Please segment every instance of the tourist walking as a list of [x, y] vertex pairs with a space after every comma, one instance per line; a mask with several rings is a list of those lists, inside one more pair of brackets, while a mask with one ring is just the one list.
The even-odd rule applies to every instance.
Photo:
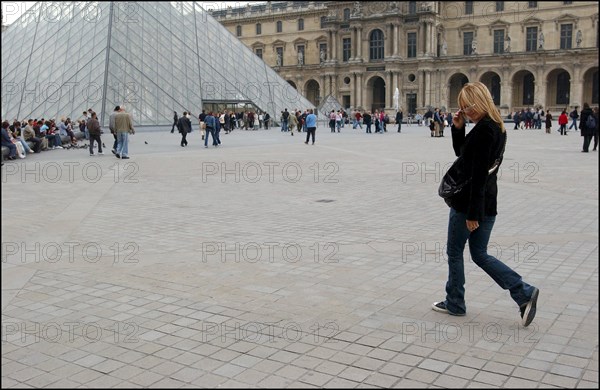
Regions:
[[[507, 137], [503, 121], [485, 84], [478, 82], [465, 84], [457, 96], [460, 109], [453, 118], [452, 137], [455, 154], [460, 157], [449, 172], [458, 164], [459, 180], [468, 181], [461, 191], [446, 200], [450, 207], [447, 244], [449, 274], [446, 286], [446, 299], [432, 304], [432, 310], [462, 317], [466, 314], [464, 265], [463, 252], [468, 239], [472, 261], [482, 269], [502, 288], [509, 291], [512, 298], [518, 305], [523, 326], [528, 326], [535, 317], [539, 289], [523, 281], [521, 276], [501, 261], [486, 252], [497, 213], [497, 169], [502, 160]], [[466, 117], [476, 124], [467, 136], [465, 126]]]

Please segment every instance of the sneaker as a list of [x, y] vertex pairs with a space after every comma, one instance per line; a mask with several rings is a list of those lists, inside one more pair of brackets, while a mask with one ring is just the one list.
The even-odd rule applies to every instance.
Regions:
[[128, 156], [125, 156], [121, 157], [121, 159], [129, 159], [129, 157]]
[[116, 150], [114, 149], [112, 149], [111, 152], [116, 155]]
[[56, 146], [57, 149], [63, 149], [63, 147], [61, 146]]
[[453, 313], [448, 310], [444, 301], [440, 302], [434, 302], [432, 305], [432, 309], [435, 311], [451, 315], [458, 316], [465, 316], [465, 313], [459, 314]]
[[99, 155], [104, 155], [104, 153], [102, 152], [98, 152]]
[[94, 156], [94, 153], [90, 153], [90, 156]]
[[120, 159], [121, 158], [119, 154], [117, 153], [115, 153], [115, 156]]
[[534, 291], [532, 295], [531, 299], [528, 303], [521, 305], [520, 309], [520, 313], [522, 320], [522, 324], [525, 328], [532, 322], [535, 316], [536, 312], [536, 306], [539, 293], [539, 289], [534, 287]]

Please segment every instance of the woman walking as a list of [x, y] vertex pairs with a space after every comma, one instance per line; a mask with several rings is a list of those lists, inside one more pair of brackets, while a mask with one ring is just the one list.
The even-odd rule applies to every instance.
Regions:
[[[464, 265], [463, 252], [468, 239], [472, 261], [481, 268], [502, 288], [510, 291], [511, 297], [518, 305], [523, 326], [528, 326], [535, 317], [539, 290], [523, 281], [520, 275], [496, 258], [486, 252], [497, 213], [497, 167], [501, 162], [506, 142], [506, 131], [501, 117], [486, 86], [480, 82], [466, 84], [458, 95], [458, 101], [461, 108], [454, 116], [452, 130], [453, 148], [461, 163], [459, 167], [468, 182], [459, 193], [446, 200], [450, 207], [447, 247], [449, 274], [446, 286], [446, 300], [432, 304], [432, 310], [462, 317], [466, 314]], [[466, 135], [465, 126], [466, 118], [470, 119], [476, 126]]]

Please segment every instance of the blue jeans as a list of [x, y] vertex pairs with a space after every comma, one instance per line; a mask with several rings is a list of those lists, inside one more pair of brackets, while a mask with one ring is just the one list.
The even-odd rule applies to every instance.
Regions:
[[129, 133], [127, 132], [118, 132], [117, 135], [117, 141], [118, 141], [116, 153], [120, 155], [122, 157], [127, 157], [128, 155], [128, 137]]
[[287, 132], [288, 130], [288, 121], [286, 120], [282, 120], [282, 130], [280, 131]]
[[213, 146], [215, 143], [215, 129], [214, 129], [211, 127], [207, 127], [206, 129], [206, 133], [204, 136], [204, 146], [208, 146], [208, 134], [209, 136], [209, 133], [213, 140]]
[[465, 245], [468, 239], [471, 256], [474, 263], [481, 268], [502, 288], [509, 291], [514, 301], [520, 306], [530, 301], [534, 287], [522, 281], [521, 276], [499, 260], [487, 253], [487, 248], [496, 216], [485, 216], [483, 220], [479, 222], [479, 227], [470, 233], [466, 225], [466, 214], [451, 208], [449, 218], [447, 248], [449, 271], [448, 280], [446, 284], [446, 307], [453, 314], [466, 314], [466, 307], [464, 299], [465, 290], [464, 263], [463, 254]]
[[577, 129], [577, 119], [573, 118], [572, 117], [572, 122], [568, 129], [570, 129], [574, 127], [576, 131]]

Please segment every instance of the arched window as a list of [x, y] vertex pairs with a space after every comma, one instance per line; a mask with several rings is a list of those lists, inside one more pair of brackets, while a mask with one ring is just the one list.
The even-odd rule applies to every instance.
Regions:
[[377, 28], [376, 30], [372, 31], [370, 35], [369, 43], [370, 47], [369, 54], [369, 60], [382, 60], [384, 57], [384, 39], [383, 32]]
[[303, 31], [304, 29], [304, 19], [300, 18], [299, 20], [298, 18], [298, 31]]
[[496, 73], [491, 79], [491, 88], [490, 92], [492, 96], [495, 105], [500, 105], [501, 91], [501, 85], [500, 78]]
[[523, 81], [523, 105], [533, 105], [535, 97], [534, 92], [535, 88], [534, 83], [534, 78], [533, 74], [529, 73], [524, 76]]
[[557, 104], [569, 104], [570, 86], [570, 77], [568, 72], [564, 71], [557, 75], [556, 101]]

